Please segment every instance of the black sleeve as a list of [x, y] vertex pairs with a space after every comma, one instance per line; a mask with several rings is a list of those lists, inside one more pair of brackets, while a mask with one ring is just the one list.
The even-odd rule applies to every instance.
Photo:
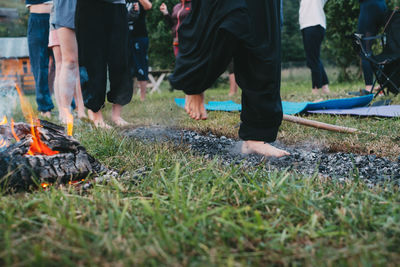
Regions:
[[167, 15], [163, 15], [165, 21], [168, 26], [171, 27], [173, 26], [173, 22], [171, 14], [168, 13]]

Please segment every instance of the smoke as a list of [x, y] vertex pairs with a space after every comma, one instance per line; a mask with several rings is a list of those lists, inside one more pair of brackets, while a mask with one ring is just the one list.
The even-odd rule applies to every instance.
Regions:
[[2, 80], [0, 80], [0, 121], [3, 116], [12, 117], [13, 113], [17, 106], [18, 102], [18, 95], [15, 89], [15, 85], [14, 81]]

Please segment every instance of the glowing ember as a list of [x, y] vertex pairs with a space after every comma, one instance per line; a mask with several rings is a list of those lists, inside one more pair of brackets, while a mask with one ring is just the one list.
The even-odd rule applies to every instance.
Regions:
[[50, 186], [49, 185], [48, 183], [41, 183], [41, 187], [44, 189], [45, 189]]

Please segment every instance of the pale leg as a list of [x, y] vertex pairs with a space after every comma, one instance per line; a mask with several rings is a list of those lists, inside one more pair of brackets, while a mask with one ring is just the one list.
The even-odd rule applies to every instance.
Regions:
[[117, 104], [113, 104], [112, 109], [112, 121], [118, 126], [124, 126], [129, 125], [129, 123], [123, 119], [122, 120], [121, 113], [122, 109], [122, 105]]
[[75, 90], [77, 79], [77, 71], [78, 61], [77, 44], [74, 30], [64, 27], [56, 30], [59, 38], [62, 57], [62, 64], [58, 84], [60, 95], [60, 103], [61, 119], [65, 124], [70, 116], [71, 118], [70, 108]]
[[144, 101], [146, 97], [147, 81], [139, 81], [138, 84], [139, 82], [140, 91], [140, 95], [141, 101]]
[[62, 120], [61, 111], [61, 103], [59, 87], [59, 82], [61, 69], [62, 63], [62, 58], [60, 46], [56, 46], [52, 47], [54, 58], [55, 58], [56, 70], [54, 82], [54, 92], [56, 103], [58, 107], [59, 111], [59, 120]]
[[235, 75], [235, 74], [231, 73], [233, 74], [229, 74], [229, 78], [230, 86], [229, 96], [232, 96], [236, 94], [238, 90], [238, 86], [236, 82]]

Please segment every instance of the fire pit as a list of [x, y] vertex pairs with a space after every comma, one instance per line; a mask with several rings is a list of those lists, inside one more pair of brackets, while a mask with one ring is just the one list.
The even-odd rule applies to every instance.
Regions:
[[32, 125], [27, 123], [10, 123], [4, 118], [0, 127], [0, 186], [7, 191], [12, 190], [26, 190], [32, 187], [42, 186], [44, 188], [52, 184], [69, 184], [81, 181], [91, 174], [98, 174], [106, 171], [107, 169], [85, 151], [86, 150], [78, 141], [64, 133], [64, 128], [46, 121], [40, 120], [36, 120]]
[[28, 123], [9, 121], [5, 115], [0, 122], [0, 187], [7, 191], [18, 191], [40, 186], [45, 188], [53, 184], [70, 184], [79, 182], [85, 179], [90, 174], [99, 174], [108, 170], [91, 156], [87, 153], [85, 148], [76, 140], [72, 137], [73, 123], [73, 118], [71, 114], [68, 118], [67, 129], [67, 134], [64, 133], [64, 128], [49, 122], [37, 119], [29, 103], [25, 98], [17, 85], [14, 85], [19, 97], [23, 115]]

